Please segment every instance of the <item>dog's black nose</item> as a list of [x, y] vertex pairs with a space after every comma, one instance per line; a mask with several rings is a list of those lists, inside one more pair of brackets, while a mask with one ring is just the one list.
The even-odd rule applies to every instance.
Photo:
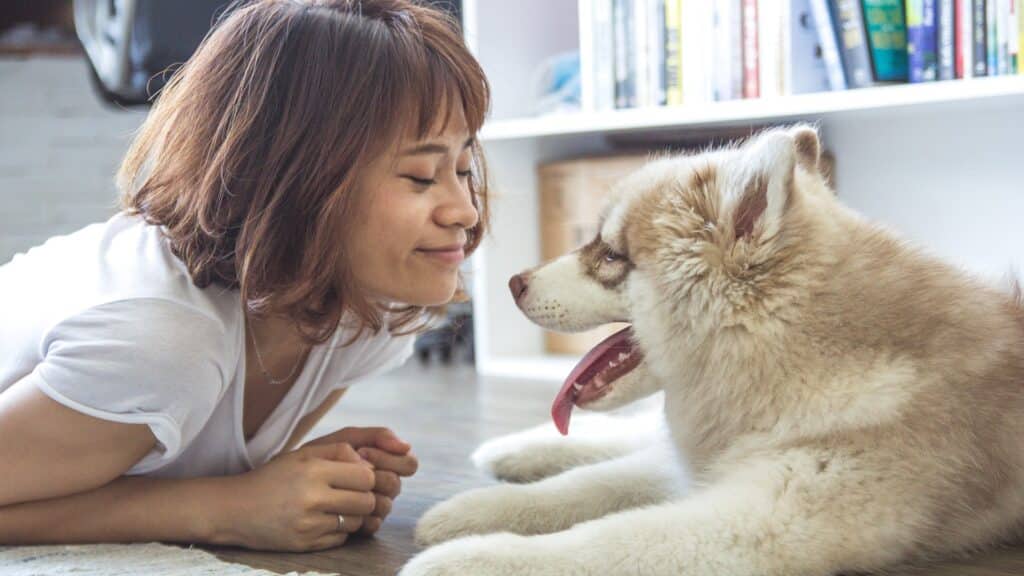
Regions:
[[528, 287], [528, 276], [525, 274], [518, 274], [510, 278], [509, 287], [514, 298], [518, 302], [526, 292]]

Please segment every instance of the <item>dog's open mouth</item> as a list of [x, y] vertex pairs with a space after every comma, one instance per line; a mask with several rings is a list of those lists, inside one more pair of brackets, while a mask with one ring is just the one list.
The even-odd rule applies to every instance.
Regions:
[[575, 406], [584, 406], [608, 394], [614, 386], [615, 381], [634, 369], [643, 358], [642, 353], [633, 344], [631, 326], [611, 335], [589, 351], [571, 372], [557, 396], [552, 407], [552, 417], [557, 428], [564, 435], [568, 434], [569, 423], [572, 411]]

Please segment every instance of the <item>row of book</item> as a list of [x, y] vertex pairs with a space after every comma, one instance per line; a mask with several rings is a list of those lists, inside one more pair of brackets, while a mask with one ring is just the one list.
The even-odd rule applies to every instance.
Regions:
[[581, 106], [588, 111], [685, 104], [867, 87], [886, 83], [919, 82], [1024, 73], [1024, 13], [1019, 0], [579, 0]]

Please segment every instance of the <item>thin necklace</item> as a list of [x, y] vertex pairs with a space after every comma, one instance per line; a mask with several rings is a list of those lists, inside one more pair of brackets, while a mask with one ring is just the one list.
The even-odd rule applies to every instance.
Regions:
[[275, 379], [266, 368], [258, 347], [255, 336], [247, 320], [245, 324], [253, 345], [253, 349], [257, 358], [258, 366], [267, 382], [272, 385], [279, 385], [288, 382], [293, 377], [305, 354], [300, 354], [295, 364], [287, 376], [282, 379]]

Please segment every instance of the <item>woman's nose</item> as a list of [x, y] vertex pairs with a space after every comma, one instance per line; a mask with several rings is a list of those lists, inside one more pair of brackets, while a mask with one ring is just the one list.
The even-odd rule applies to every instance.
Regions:
[[458, 181], [448, 185], [445, 190], [445, 200], [435, 213], [435, 217], [439, 225], [446, 227], [453, 227], [457, 226], [466, 229], [473, 228], [478, 223], [479, 215], [477, 210], [472, 201], [471, 191], [463, 182]]

